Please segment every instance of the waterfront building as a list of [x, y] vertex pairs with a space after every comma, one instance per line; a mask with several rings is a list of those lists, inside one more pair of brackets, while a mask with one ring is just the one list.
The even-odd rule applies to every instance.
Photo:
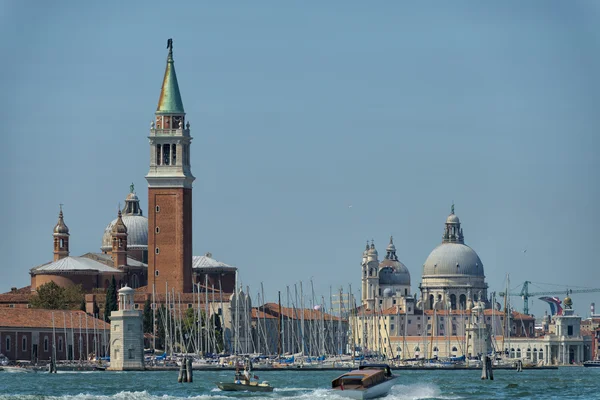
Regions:
[[48, 363], [53, 353], [58, 361], [75, 361], [88, 360], [96, 355], [101, 356], [106, 355], [110, 325], [99, 319], [94, 318], [82, 311], [33, 309], [27, 308], [14, 308], [0, 307], [0, 352], [11, 360], [25, 360], [34, 363]]
[[118, 290], [118, 310], [111, 312], [110, 319], [111, 323], [110, 328], [110, 370], [124, 371], [125, 370], [144, 370], [144, 358], [142, 313], [134, 308], [134, 289], [126, 286]]

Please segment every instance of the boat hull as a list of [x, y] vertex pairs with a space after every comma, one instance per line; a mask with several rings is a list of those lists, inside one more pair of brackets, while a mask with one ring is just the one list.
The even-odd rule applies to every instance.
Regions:
[[273, 387], [267, 385], [255, 384], [249, 384], [251, 385], [246, 384], [226, 382], [218, 382], [217, 385], [221, 390], [226, 391], [238, 391], [261, 392], [273, 392]]
[[398, 377], [392, 377], [381, 383], [366, 389], [356, 390], [353, 389], [349, 390], [344, 390], [337, 388], [333, 389], [337, 395], [353, 399], [363, 400], [376, 398], [386, 396], [389, 392], [393, 385], [395, 384]]

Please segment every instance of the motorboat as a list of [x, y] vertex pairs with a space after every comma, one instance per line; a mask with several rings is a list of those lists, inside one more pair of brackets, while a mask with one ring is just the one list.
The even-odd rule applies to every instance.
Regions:
[[353, 370], [345, 373], [332, 381], [332, 389], [336, 391], [336, 394], [353, 399], [371, 399], [384, 396], [388, 394], [391, 388], [396, 382], [397, 376], [393, 375], [388, 364], [366, 364], [359, 366], [359, 370]]
[[233, 382], [218, 382], [217, 387], [224, 391], [238, 391], [261, 392], [273, 392], [273, 387], [266, 381], [259, 382], [256, 375], [252, 376], [252, 363], [250, 359], [246, 359], [244, 370], [242, 373], [237, 368]]
[[260, 382], [253, 382], [236, 381], [232, 382], [218, 382], [217, 384], [218, 388], [224, 391], [238, 391], [261, 392], [273, 392], [273, 387], [266, 381]]
[[591, 361], [586, 361], [583, 363], [584, 367], [600, 367], [600, 360], [589, 360]]

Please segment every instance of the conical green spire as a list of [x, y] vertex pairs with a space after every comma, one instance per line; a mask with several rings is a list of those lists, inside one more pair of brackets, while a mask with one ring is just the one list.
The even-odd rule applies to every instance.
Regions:
[[169, 50], [166, 68], [162, 86], [157, 109], [157, 113], [162, 114], [184, 113], [184, 109], [180, 93], [174, 65], [172, 45], [172, 39], [169, 39], [167, 46]]

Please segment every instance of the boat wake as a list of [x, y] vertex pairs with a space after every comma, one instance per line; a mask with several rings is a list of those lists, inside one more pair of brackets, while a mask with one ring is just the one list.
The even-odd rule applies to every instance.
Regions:
[[462, 396], [454, 396], [442, 395], [440, 388], [432, 384], [426, 384], [404, 385], [398, 384], [393, 386], [389, 394], [385, 399], [404, 400], [435, 399], [444, 400], [462, 399]]

